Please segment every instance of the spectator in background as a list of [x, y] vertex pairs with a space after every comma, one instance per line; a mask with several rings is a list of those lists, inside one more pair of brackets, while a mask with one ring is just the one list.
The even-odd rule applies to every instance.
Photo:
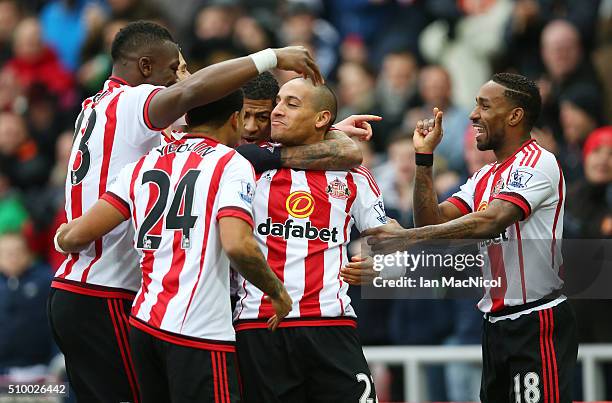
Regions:
[[28, 214], [21, 200], [20, 196], [11, 186], [10, 180], [1, 167], [0, 168], [0, 235], [7, 232], [20, 231], [28, 218]]
[[285, 14], [281, 30], [281, 40], [287, 45], [306, 45], [313, 50], [313, 54], [321, 72], [324, 77], [328, 78], [336, 66], [338, 57], [337, 50], [340, 45], [340, 36], [334, 27], [328, 22], [318, 17], [317, 11], [313, 5], [305, 1], [293, 1], [286, 4]]
[[461, 173], [465, 172], [464, 152], [462, 147], [466, 130], [470, 124], [469, 111], [452, 103], [452, 86], [450, 74], [442, 67], [433, 65], [423, 68], [419, 74], [419, 94], [423, 102], [423, 106], [410, 109], [406, 114], [403, 124], [405, 128], [414, 128], [418, 120], [429, 118], [434, 107], [437, 107], [444, 112], [444, 136], [436, 151], [446, 160], [448, 169]]
[[[471, 109], [474, 104], [473, 94], [477, 93], [482, 83], [487, 81], [493, 72], [489, 61], [502, 47], [502, 34], [504, 26], [512, 10], [512, 1], [508, 0], [484, 1], [474, 1], [470, 0], [456, 3], [467, 5], [474, 3], [479, 7], [472, 6], [457, 10], [464, 16], [455, 22], [444, 20], [437, 20], [426, 27], [420, 37], [420, 51], [427, 62], [444, 66], [451, 75], [453, 86], [453, 99], [454, 103], [465, 108]], [[436, 3], [449, 3], [440, 0]]]
[[0, 375], [7, 376], [9, 381], [33, 382], [45, 379], [47, 372], [47, 366], [57, 351], [53, 344], [46, 314], [46, 303], [52, 275], [50, 268], [46, 264], [35, 261], [27, 245], [25, 238], [18, 232], [0, 234], [0, 324]]
[[[380, 107], [380, 115], [384, 116], [384, 120], [378, 123], [375, 128], [377, 132], [390, 133], [399, 128], [406, 109], [414, 104], [417, 91], [418, 63], [414, 55], [408, 51], [400, 50], [389, 52], [384, 58], [382, 64], [382, 68], [379, 74], [376, 86], [376, 101]], [[379, 151], [381, 144], [377, 142], [378, 138], [373, 138]]]
[[237, 57], [244, 53], [241, 45], [234, 42], [234, 26], [239, 16], [240, 10], [238, 6], [238, 2], [234, 0], [226, 1], [216, 0], [210, 2], [199, 10], [195, 15], [194, 23], [191, 41], [192, 43], [189, 54], [190, 66], [195, 70], [202, 68], [215, 63]]
[[566, 19], [576, 26], [583, 41], [583, 45], [587, 50], [593, 46], [594, 34], [597, 18], [597, 11], [601, 0], [517, 0], [514, 4], [511, 17], [507, 21], [504, 31], [504, 54], [503, 67], [514, 69], [522, 74], [534, 79], [540, 76], [543, 70], [540, 54], [539, 38], [545, 25], [558, 18]]
[[74, 94], [72, 90], [73, 82], [71, 74], [63, 67], [55, 52], [43, 43], [40, 24], [36, 18], [26, 18], [20, 22], [15, 32], [13, 44], [14, 57], [6, 63], [6, 69], [10, 69], [21, 86], [27, 90], [37, 83], [41, 84], [58, 97], [62, 107], [69, 108], [75, 101]]
[[236, 42], [241, 44], [247, 54], [254, 53], [269, 47], [274, 48], [278, 47], [277, 44], [277, 39], [273, 32], [262, 22], [250, 16], [243, 16], [236, 21], [234, 32], [234, 37]]
[[414, 160], [414, 147], [412, 141], [412, 136], [403, 132], [397, 132], [394, 136], [390, 138], [387, 150], [388, 162], [374, 170], [374, 174], [384, 197], [387, 216], [395, 219], [405, 228], [413, 228], [412, 200], [412, 195], [414, 184], [414, 175], [415, 171]]
[[340, 48], [340, 52], [341, 62], [350, 62], [359, 64], [366, 65], [368, 61], [368, 49], [365, 44], [362, 38], [355, 34], [353, 34], [348, 36], [343, 40]]
[[601, 104], [603, 99], [600, 91], [601, 87], [595, 71], [588, 57], [583, 50], [579, 32], [576, 27], [566, 20], [556, 20], [549, 23], [542, 32], [541, 41], [541, 52], [546, 72], [538, 84], [542, 95], [543, 103], [541, 120], [543, 124], [550, 127], [555, 134], [560, 133], [559, 112], [559, 103], [568, 89], [578, 84], [585, 84], [590, 86], [595, 90], [594, 94], [597, 98], [597, 103]]
[[15, 30], [21, 18], [21, 11], [16, 0], [0, 0], [0, 67], [12, 56], [12, 38]]
[[143, 20], [152, 20], [162, 22], [162, 14], [160, 10], [153, 2], [145, 0], [106, 0], [106, 1], [110, 7], [112, 19], [122, 19], [130, 21]]
[[125, 20], [119, 19], [109, 21], [98, 29], [91, 31], [90, 32], [82, 50], [82, 63], [76, 74], [77, 80], [79, 84], [85, 91], [87, 96], [95, 94], [111, 74], [112, 66], [112, 61], [110, 55], [111, 45], [116, 33], [129, 22]]
[[587, 84], [577, 84], [567, 89], [561, 96], [560, 101], [560, 118], [563, 140], [560, 147], [559, 154], [559, 161], [564, 170], [566, 183], [568, 185], [584, 177], [582, 169], [583, 157], [582, 147], [587, 137], [594, 129], [598, 127], [601, 121], [600, 114], [601, 107], [600, 100], [597, 89]]

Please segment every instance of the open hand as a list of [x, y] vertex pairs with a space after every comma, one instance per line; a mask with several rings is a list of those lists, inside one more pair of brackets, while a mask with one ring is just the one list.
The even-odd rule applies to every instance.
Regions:
[[316, 86], [325, 82], [313, 58], [308, 50], [303, 46], [290, 46], [278, 49], [274, 49], [277, 59], [277, 68], [290, 71], [294, 71], [300, 74], [305, 78], [310, 78]]

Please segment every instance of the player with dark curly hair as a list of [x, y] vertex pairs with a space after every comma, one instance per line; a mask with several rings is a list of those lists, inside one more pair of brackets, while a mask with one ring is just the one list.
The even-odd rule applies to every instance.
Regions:
[[484, 313], [482, 348], [483, 352], [482, 402], [571, 402], [571, 386], [578, 348], [574, 314], [561, 291], [563, 284], [560, 272], [563, 263], [560, 250], [563, 227], [563, 209], [565, 202], [565, 183], [562, 171], [554, 155], [541, 147], [531, 137], [530, 133], [541, 111], [541, 96], [535, 83], [519, 74], [497, 73], [481, 87], [476, 99], [476, 105], [470, 116], [475, 132], [475, 140], [479, 150], [493, 150], [498, 160], [480, 169], [450, 198], [439, 204], [433, 188], [432, 172], [433, 154], [442, 137], [442, 112], [434, 108], [434, 118], [417, 122], [414, 134], [417, 166], [414, 193], [414, 213], [415, 229], [404, 229], [394, 224], [369, 230], [361, 235], [373, 237], [369, 241], [375, 251], [405, 250], [419, 240], [448, 239], [479, 239], [480, 252], [484, 259], [483, 278], [491, 281], [477, 307]]

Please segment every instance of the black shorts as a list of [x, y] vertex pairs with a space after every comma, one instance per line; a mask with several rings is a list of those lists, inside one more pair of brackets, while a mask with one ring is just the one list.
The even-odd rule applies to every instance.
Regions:
[[96, 403], [141, 402], [128, 341], [128, 319], [132, 301], [126, 299], [106, 298], [83, 295], [59, 289], [51, 289], [48, 305], [48, 312], [50, 324], [55, 341], [64, 355], [69, 382], [79, 402]]
[[237, 403], [241, 402], [238, 378], [238, 373], [235, 353], [206, 350], [178, 345], [157, 338], [132, 326], [130, 330], [130, 337], [135, 365], [142, 397], [144, 403], [187, 403], [196, 402], [219, 403]]
[[575, 318], [570, 304], [565, 301], [551, 308], [531, 312], [514, 319], [506, 319], [491, 323], [490, 319], [485, 319], [483, 329], [483, 371], [480, 397], [483, 403], [547, 402], [556, 403], [568, 403], [572, 401], [571, 386], [578, 348]]
[[362, 347], [355, 328], [348, 326], [323, 326], [319, 327], [295, 327], [281, 328], [271, 332], [266, 329], [256, 329], [237, 331], [236, 343], [245, 403], [299, 403], [303, 402], [334, 403], [367, 401], [374, 402], [376, 394], [369, 367], [363, 354]]

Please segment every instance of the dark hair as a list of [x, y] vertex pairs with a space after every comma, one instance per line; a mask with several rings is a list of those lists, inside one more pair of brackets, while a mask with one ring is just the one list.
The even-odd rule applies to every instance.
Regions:
[[336, 120], [337, 114], [337, 106], [338, 104], [336, 96], [332, 89], [326, 84], [321, 84], [314, 87], [315, 89], [315, 105], [319, 111], [327, 110], [331, 112], [331, 117], [330, 122], [327, 128], [328, 130]]
[[169, 41], [174, 43], [174, 39], [168, 30], [159, 24], [148, 21], [142, 21], [131, 22], [119, 31], [116, 35], [112, 43], [111, 54], [113, 62], [126, 58], [130, 53], [139, 51], [153, 44], [157, 44], [165, 41]]
[[523, 109], [525, 113], [525, 122], [527, 129], [531, 129], [537, 121], [541, 111], [542, 100], [539, 90], [535, 82], [522, 75], [507, 73], [500, 73], [492, 75], [491, 80], [505, 87], [504, 96], [510, 100], [515, 105]]
[[227, 121], [234, 112], [240, 112], [243, 106], [243, 91], [240, 88], [232, 93], [214, 102], [191, 109], [187, 112], [186, 119], [188, 126], [195, 127], [204, 124], [210, 125], [214, 128], [219, 128]]
[[279, 91], [279, 84], [273, 75], [269, 72], [265, 72], [245, 84], [242, 88], [244, 92], [244, 98], [254, 100], [271, 100], [274, 104]]

